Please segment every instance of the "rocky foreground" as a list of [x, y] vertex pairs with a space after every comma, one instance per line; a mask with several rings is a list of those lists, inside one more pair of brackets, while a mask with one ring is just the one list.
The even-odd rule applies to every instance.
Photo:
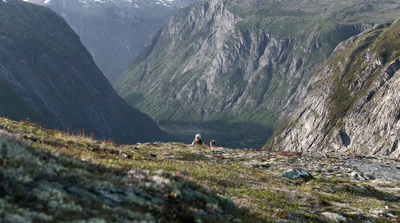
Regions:
[[0, 118], [0, 124], [4, 130], [0, 130], [0, 222], [7, 222], [400, 222], [400, 160], [372, 156], [360, 156], [351, 154], [279, 152], [244, 149], [235, 150], [226, 148], [211, 149], [207, 147], [185, 145], [181, 143], [151, 143], [132, 145], [117, 145], [111, 142], [97, 141], [89, 137], [75, 136], [61, 132], [43, 129], [27, 122], [15, 122], [5, 118]]

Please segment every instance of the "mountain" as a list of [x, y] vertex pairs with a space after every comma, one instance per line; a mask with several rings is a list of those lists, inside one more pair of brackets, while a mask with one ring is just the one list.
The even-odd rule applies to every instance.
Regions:
[[374, 155], [400, 157], [400, 151], [398, 137], [400, 130], [399, 122], [400, 116], [400, 20], [396, 20], [391, 26], [379, 25], [354, 37], [340, 44], [326, 63], [321, 69], [314, 83], [310, 85], [310, 91], [305, 99], [287, 121], [264, 148], [270, 147], [281, 150], [312, 151], [331, 151], [348, 152], [367, 155]]
[[158, 28], [167, 23], [172, 13], [178, 9], [186, 6], [198, 0], [92, 0], [24, 0], [24, 1], [47, 6], [63, 17], [79, 36], [84, 45], [92, 55], [96, 63], [113, 85], [129, 64], [142, 50], [148, 37]]
[[[292, 0], [285, 1], [259, 0], [240, 1], [236, 0], [210, 0], [197, 3], [176, 13], [171, 19], [168, 25], [158, 30], [149, 40], [145, 49], [131, 64], [127, 70], [114, 86], [126, 101], [147, 114], [160, 123], [170, 132], [184, 128], [190, 130], [197, 129], [215, 137], [225, 145], [232, 147], [250, 147], [261, 148], [272, 134], [277, 122], [285, 119], [290, 112], [294, 110], [307, 91], [306, 84], [340, 42], [371, 27], [376, 23], [382, 23], [393, 20], [400, 13], [399, 1], [332, 0], [326, 1]], [[222, 132], [219, 136], [214, 132]]]
[[81, 131], [88, 133], [94, 133], [96, 138], [103, 139], [113, 139], [120, 143], [156, 140], [161, 140], [165, 135], [158, 127], [154, 121], [146, 115], [132, 108], [121, 99], [95, 64], [91, 56], [82, 44], [76, 34], [61, 17], [44, 7], [16, 0], [0, 1], [0, 115], [19, 120], [28, 118], [32, 121], [37, 122], [46, 127], [76, 132]]

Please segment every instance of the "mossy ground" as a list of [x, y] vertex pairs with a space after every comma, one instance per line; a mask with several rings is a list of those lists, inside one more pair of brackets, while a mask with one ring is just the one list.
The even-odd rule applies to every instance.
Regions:
[[[315, 179], [307, 182], [286, 179], [278, 176], [293, 163], [302, 157], [302, 153], [286, 152], [281, 153], [253, 150], [211, 149], [207, 147], [193, 146], [175, 142], [165, 143], [148, 143], [132, 145], [120, 145], [109, 142], [92, 140], [92, 137], [72, 135], [62, 132], [44, 129], [28, 122], [17, 122], [4, 118], [0, 118], [0, 125], [6, 130], [21, 138], [23, 142], [18, 139], [12, 140], [1, 134], [0, 177], [2, 184], [0, 188], [0, 218], [10, 221], [15, 220], [20, 222], [24, 220], [48, 222], [55, 221], [87, 221], [110, 222], [131, 221], [145, 219], [149, 222], [185, 222], [189, 221], [204, 222], [272, 222], [283, 220], [291, 222], [330, 222], [321, 213], [330, 212], [339, 213], [352, 222], [369, 219], [387, 223], [392, 219], [399, 220], [400, 207], [395, 189], [400, 187], [399, 183], [387, 183], [357, 182], [349, 179], [329, 178], [323, 173], [313, 172]], [[370, 214], [375, 210], [385, 210], [379, 215]], [[279, 162], [284, 162], [284, 166], [280, 166]]]

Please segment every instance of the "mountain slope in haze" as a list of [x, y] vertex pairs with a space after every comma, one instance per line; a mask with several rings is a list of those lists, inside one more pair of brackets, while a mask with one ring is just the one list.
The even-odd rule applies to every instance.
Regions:
[[82, 42], [92, 55], [96, 63], [111, 83], [114, 83], [127, 67], [134, 57], [136, 57], [144, 47], [146, 41], [150, 35], [158, 28], [167, 23], [172, 13], [178, 9], [186, 6], [198, 0], [176, 0], [172, 1], [150, 0], [138, 0], [134, 1], [118, 0], [104, 0], [100, 1], [90, 0], [25, 0], [25, 1], [46, 6], [50, 8], [65, 19], [80, 37]]
[[306, 83], [334, 49], [338, 43], [371, 27], [376, 23], [391, 21], [400, 13], [399, 1], [384, 2], [367, 0], [292, 1], [252, 0], [248, 1], [230, 0], [212, 0], [197, 3], [176, 13], [167, 26], [158, 30], [148, 42], [146, 49], [134, 60], [128, 69], [114, 86], [127, 102], [150, 115], [154, 119], [163, 123], [171, 122], [197, 124], [211, 128], [217, 127], [219, 132], [236, 131], [221, 139], [223, 144], [233, 147], [239, 146], [262, 147], [269, 136], [277, 121], [284, 119], [297, 105], [306, 92]]
[[0, 115], [7, 116], [20, 120], [28, 118], [49, 128], [56, 128], [61, 130], [82, 131], [89, 133], [95, 133], [95, 138], [113, 139], [120, 143], [155, 140], [161, 140], [164, 134], [148, 116], [132, 108], [121, 99], [95, 64], [90, 54], [84, 47], [76, 34], [63, 19], [47, 8], [16, 0], [10, 0], [6, 2], [0, 1]]
[[283, 150], [310, 151], [331, 151], [350, 152], [360, 154], [400, 157], [399, 139], [400, 125], [400, 19], [388, 27], [380, 25], [373, 28], [340, 44], [319, 73], [319, 81], [313, 84], [312, 89], [302, 104], [291, 116], [265, 147]]

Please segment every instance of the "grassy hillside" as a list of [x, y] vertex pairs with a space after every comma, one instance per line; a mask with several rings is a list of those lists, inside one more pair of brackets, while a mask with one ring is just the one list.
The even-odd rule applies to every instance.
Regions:
[[[382, 160], [372, 157], [367, 158], [329, 154], [305, 154], [293, 152], [278, 152], [257, 151], [244, 149], [238, 150], [190, 146], [182, 143], [151, 143], [131, 145], [120, 145], [102, 141], [96, 141], [89, 137], [72, 135], [57, 131], [48, 130], [27, 122], [16, 122], [6, 118], [0, 118], [0, 125], [5, 130], [0, 130], [0, 218], [2, 222], [68, 222], [72, 221], [113, 222], [144, 220], [151, 222], [271, 222], [279, 221], [300, 222], [334, 222], [335, 218], [355, 222], [370, 220], [380, 222], [387, 222], [400, 219], [399, 193], [400, 187], [400, 179], [372, 180], [364, 180], [350, 179], [349, 175], [341, 173], [340, 162], [363, 160], [365, 166], [368, 162], [384, 163], [389, 168], [400, 168], [399, 160]], [[313, 163], [315, 170], [309, 169], [314, 178], [305, 180], [291, 180], [279, 175], [288, 169], [298, 167], [304, 168], [306, 163]], [[383, 175], [375, 178], [383, 179]]]

